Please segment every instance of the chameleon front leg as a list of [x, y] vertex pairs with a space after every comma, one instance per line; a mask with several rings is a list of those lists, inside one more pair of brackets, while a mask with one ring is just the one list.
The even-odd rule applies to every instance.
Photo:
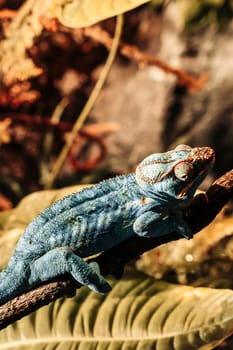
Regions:
[[78, 282], [83, 285], [87, 285], [91, 289], [100, 293], [104, 294], [110, 291], [111, 289], [110, 285], [107, 282], [97, 271], [95, 267], [94, 268], [86, 262], [80, 257], [73, 253], [71, 249], [67, 247], [60, 247], [52, 250], [46, 253], [42, 256], [30, 264], [30, 269], [31, 271], [29, 281], [29, 285], [32, 287], [44, 281], [50, 280], [60, 275], [68, 273]]
[[170, 215], [165, 215], [149, 210], [140, 215], [135, 221], [133, 227], [134, 232], [140, 236], [147, 237], [156, 237], [165, 235], [175, 231], [179, 233], [186, 238], [189, 239], [193, 237], [192, 231], [188, 224], [182, 219], [181, 215], [176, 214]]

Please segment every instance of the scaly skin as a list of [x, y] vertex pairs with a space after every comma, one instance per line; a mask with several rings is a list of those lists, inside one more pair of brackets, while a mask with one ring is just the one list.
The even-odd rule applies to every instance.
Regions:
[[136, 173], [117, 177], [100, 183], [92, 187], [65, 197], [52, 205], [39, 214], [28, 226], [19, 241], [7, 267], [0, 275], [0, 305], [45, 281], [53, 279], [62, 274], [69, 273], [80, 283], [100, 293], [107, 293], [111, 288], [104, 278], [100, 275], [95, 265], [86, 263], [83, 258], [108, 249], [136, 234], [145, 237], [154, 237], [164, 235], [176, 231], [188, 239], [192, 237], [192, 231], [182, 218], [182, 204], [192, 198], [197, 188], [204, 178], [209, 168], [214, 163], [214, 151], [208, 147], [191, 148], [185, 145], [179, 145], [174, 150], [164, 153], [153, 154], [144, 159], [136, 169]]

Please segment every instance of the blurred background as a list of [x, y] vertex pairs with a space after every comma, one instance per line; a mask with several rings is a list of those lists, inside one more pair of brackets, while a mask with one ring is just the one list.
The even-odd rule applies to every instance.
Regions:
[[[81, 183], [92, 183], [114, 175], [133, 171], [137, 163], [148, 154], [167, 150], [180, 143], [185, 143], [194, 146], [212, 146], [216, 152], [216, 166], [204, 185], [208, 186], [212, 180], [233, 167], [232, 147], [233, 143], [233, 82], [232, 75], [233, 67], [232, 22], [233, 6], [231, 1], [215, 0], [197, 1], [153, 1], [125, 13], [121, 41], [139, 50], [141, 54], [156, 58], [171, 68], [182, 72], [190, 77], [191, 83], [144, 60], [139, 62], [118, 52], [107, 79], [83, 125], [82, 131], [75, 139], [66, 160], [52, 186], [57, 187]], [[0, 152], [1, 166], [0, 189], [0, 206], [2, 210], [11, 208], [26, 194], [46, 187], [50, 173], [61, 149], [100, 75], [109, 51], [105, 45], [81, 28], [69, 28], [56, 19], [48, 18], [28, 1], [10, 1], [0, 0], [1, 34], [0, 59]], [[97, 23], [102, 32], [114, 37], [115, 19], [110, 18]], [[27, 14], [24, 5], [32, 7]]]
[[[233, 168], [233, 44], [233, 1], [225, 0], [130, 1], [138, 7], [124, 13], [121, 37], [115, 31], [117, 20], [109, 15], [99, 15], [104, 8], [101, 1], [93, 0], [85, 13], [78, 9], [79, 19], [76, 18], [75, 4], [88, 4], [88, 0], [53, 1], [49, 0], [0, 0], [0, 211], [6, 211], [16, 206], [22, 198], [28, 194], [39, 190], [94, 183], [116, 175], [133, 172], [137, 164], [148, 154], [169, 150], [181, 143], [193, 146], [211, 146], [216, 151], [216, 164], [201, 188], [206, 190], [216, 178]], [[233, 246], [233, 227], [232, 206], [228, 204], [213, 223], [189, 241], [184, 239], [161, 246], [145, 254], [132, 264], [138, 269], [159, 279], [174, 283], [217, 288], [232, 288]], [[44, 192], [29, 197], [15, 210], [1, 214], [1, 266], [6, 264], [24, 227], [43, 206], [71, 191], [66, 188], [55, 194]], [[102, 78], [102, 73], [106, 68], [113, 41], [119, 39], [117, 53], [103, 86], [90, 104], [90, 97]], [[233, 349], [232, 337], [215, 349]], [[123, 7], [114, 9], [114, 14], [125, 12], [125, 1], [113, 1]], [[71, 142], [68, 152], [58, 164], [65, 146]], [[86, 104], [92, 105], [87, 113]]]

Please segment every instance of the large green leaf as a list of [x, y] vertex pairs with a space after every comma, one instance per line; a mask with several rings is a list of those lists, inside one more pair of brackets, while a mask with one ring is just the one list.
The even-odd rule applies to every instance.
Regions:
[[78, 28], [79, 27], [84, 27], [98, 22], [104, 19], [123, 13], [132, 9], [149, 1], [150, 0], [72, 0], [66, 2], [63, 6], [59, 7], [56, 14], [61, 23], [66, 26]]
[[119, 282], [112, 281], [113, 289], [106, 297], [90, 291], [84, 287], [79, 290], [75, 298], [69, 299], [61, 299], [41, 309], [10, 326], [0, 332], [0, 350], [7, 349], [34, 349], [57, 349], [62, 350], [89, 349], [129, 349], [184, 350], [211, 349], [224, 338], [233, 332], [233, 290], [221, 290], [206, 288], [196, 288], [185, 286], [179, 286], [157, 281], [141, 273], [131, 271]]

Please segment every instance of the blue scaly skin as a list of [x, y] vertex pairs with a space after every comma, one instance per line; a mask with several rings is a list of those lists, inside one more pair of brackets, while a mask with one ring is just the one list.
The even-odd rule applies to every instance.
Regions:
[[214, 161], [214, 151], [208, 147], [192, 148], [186, 145], [179, 145], [174, 150], [164, 153], [153, 154], [144, 159], [137, 167], [135, 174], [123, 175], [100, 183], [94, 186], [72, 194], [58, 201], [40, 213], [28, 226], [19, 241], [6, 269], [0, 275], [0, 305], [30, 289], [37, 286], [45, 281], [51, 280], [62, 274], [68, 273], [72, 275], [75, 280], [95, 291], [106, 294], [111, 288], [95, 266], [84, 261], [83, 258], [106, 250], [136, 234], [145, 237], [157, 237], [176, 231], [188, 239], [192, 237], [191, 229], [182, 218], [182, 205], [193, 197], [195, 191], [206, 175], [207, 171]]

